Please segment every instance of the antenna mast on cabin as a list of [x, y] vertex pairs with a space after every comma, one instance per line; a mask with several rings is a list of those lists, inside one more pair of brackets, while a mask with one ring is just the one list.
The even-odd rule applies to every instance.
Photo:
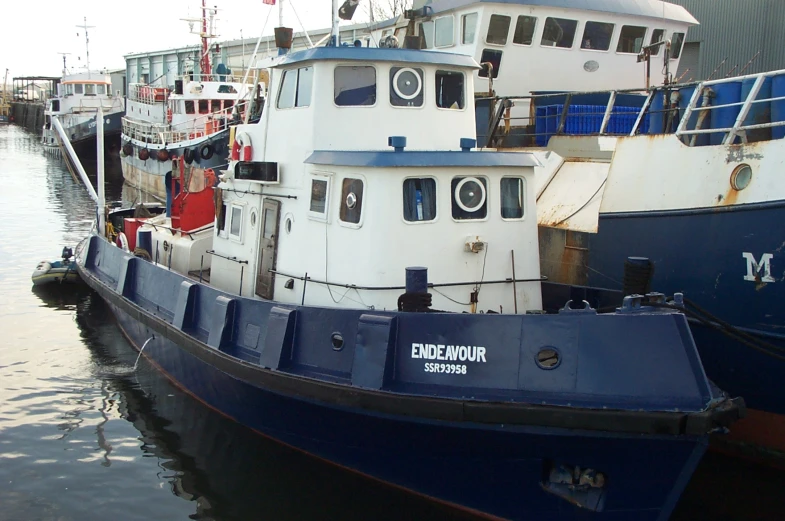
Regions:
[[[80, 26], [78, 25], [75, 27], [84, 29], [85, 40], [86, 50], [86, 62], [88, 75], [88, 79], [90, 76], [89, 52], [89, 45], [88, 28], [93, 28], [96, 26], [88, 26], [86, 21], [86, 17], [84, 17], [84, 24]], [[64, 59], [65, 61], [65, 56]]]
[[[200, 63], [201, 75], [209, 76], [211, 73], [211, 66], [209, 56], [209, 40], [218, 37], [214, 32], [214, 23], [216, 14], [218, 10], [217, 7], [207, 8], [204, 0], [202, 0], [202, 16], [199, 18], [187, 18], [182, 20], [189, 22], [190, 33], [199, 35], [202, 42], [202, 46]], [[199, 32], [194, 31], [194, 23], [199, 23], [200, 28]]]
[[71, 53], [58, 52], [57, 54], [62, 55], [63, 63], [63, 76], [65, 76], [67, 74], [66, 57], [67, 56], [71, 54]]

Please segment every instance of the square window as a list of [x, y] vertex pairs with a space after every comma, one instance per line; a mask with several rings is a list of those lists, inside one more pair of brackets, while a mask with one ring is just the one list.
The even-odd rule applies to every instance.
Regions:
[[454, 177], [451, 183], [452, 217], [457, 220], [478, 220], [487, 218], [487, 179], [480, 177]]
[[[663, 41], [665, 30], [663, 29], [653, 29], [650, 45]], [[651, 56], [658, 56], [660, 52], [662, 45], [659, 45], [651, 50]]]
[[83, 94], [83, 85], [81, 84], [74, 84], [74, 93], [77, 94]]
[[286, 109], [294, 107], [295, 101], [297, 81], [297, 70], [294, 69], [284, 71], [281, 81], [276, 105], [278, 109]]
[[453, 45], [454, 41], [454, 17], [451, 15], [435, 19], [434, 29], [434, 47], [448, 47]]
[[504, 219], [519, 219], [523, 217], [524, 211], [524, 182], [523, 178], [517, 177], [502, 177], [500, 184], [500, 199], [501, 217]]
[[194, 102], [191, 100], [186, 100], [185, 102], [184, 100], [185, 108], [185, 113], [188, 114], [193, 114], [195, 113]]
[[210, 100], [198, 100], [198, 104], [199, 114], [208, 114], [210, 111]]
[[418, 107], [422, 106], [424, 101], [423, 86], [423, 70], [419, 68], [403, 67], [392, 67], [390, 71], [390, 105], [402, 107]]
[[329, 188], [329, 178], [321, 176], [314, 176], [311, 180], [310, 200], [309, 209], [309, 216], [317, 220], [327, 221]]
[[568, 19], [549, 17], [546, 20], [541, 41], [541, 46], [564, 48], [572, 48], [577, 27], [577, 21]]
[[231, 209], [232, 211], [231, 216], [230, 231], [230, 235], [239, 238], [241, 234], [242, 216], [242, 208], [237, 206], [232, 206]]
[[106, 85], [98, 85], [96, 86], [97, 92], [96, 90], [97, 94], [101, 95], [105, 95], [106, 93]]
[[438, 108], [457, 109], [463, 109], [465, 100], [464, 92], [465, 88], [464, 83], [464, 74], [456, 71], [451, 71], [437, 70], [435, 75], [436, 83], [436, 104]]
[[490, 63], [492, 70], [492, 77], [497, 78], [499, 74], [501, 61], [503, 53], [503, 51], [494, 49], [484, 49], [480, 61], [483, 67], [479, 72], [479, 77], [488, 77], [488, 67], [482, 64]]
[[471, 13], [462, 16], [462, 31], [461, 44], [473, 44], [475, 40], [476, 29], [478, 14], [476, 13]]
[[644, 39], [646, 32], [646, 27], [634, 26], [624, 26], [622, 27], [617, 47], [617, 52], [622, 53], [639, 53], [643, 45]]
[[359, 224], [361, 220], [362, 210], [364, 184], [362, 179], [352, 178], [347, 178], [343, 180], [342, 186], [341, 203], [339, 215], [340, 221], [353, 224]]
[[434, 21], [426, 21], [419, 24], [418, 33], [420, 37], [421, 41], [421, 47], [426, 49], [433, 48], [434, 38]]
[[600, 22], [588, 21], [585, 25], [583, 36], [581, 42], [581, 49], [588, 49], [606, 51], [610, 48], [611, 41], [613, 34], [614, 24]]
[[404, 220], [408, 222], [416, 222], [431, 221], [436, 218], [436, 181], [431, 178], [410, 178], [403, 181], [403, 212]]
[[376, 101], [376, 71], [374, 67], [370, 66], [337, 66], [334, 71], [334, 98], [336, 105], [343, 106], [368, 106], [375, 105]]
[[487, 44], [505, 45], [508, 37], [509, 28], [511, 20], [512, 19], [508, 16], [499, 15], [493, 14], [490, 19], [488, 30], [486, 37]]
[[684, 40], [684, 33], [673, 33], [671, 41], [671, 59], [677, 59], [680, 57]]
[[298, 71], [297, 92], [295, 106], [298, 107], [306, 107], [310, 105], [312, 96], [313, 70], [313, 67], [304, 67], [297, 70]]
[[527, 45], [531, 45], [536, 27], [537, 17], [523, 16], [518, 16], [513, 39], [513, 44]]

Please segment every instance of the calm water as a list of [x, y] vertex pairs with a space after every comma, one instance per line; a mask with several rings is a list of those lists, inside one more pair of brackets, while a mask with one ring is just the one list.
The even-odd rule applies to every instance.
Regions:
[[[30, 275], [38, 260], [57, 258], [63, 245], [74, 246], [91, 229], [93, 204], [82, 187], [76, 184], [60, 160], [43, 155], [35, 137], [14, 126], [0, 127], [0, 206], [6, 214], [0, 233], [0, 501], [0, 520], [221, 520], [347, 519], [368, 520], [422, 519], [469, 520], [463, 514], [351, 474], [285, 448], [255, 434], [209, 410], [175, 388], [142, 360], [133, 372], [136, 355], [119, 332], [103, 302], [87, 290], [31, 289]], [[777, 520], [785, 518], [785, 472], [767, 469], [708, 453], [672, 519]], [[118, 158], [107, 160], [107, 200], [133, 199], [134, 191], [123, 192]]]

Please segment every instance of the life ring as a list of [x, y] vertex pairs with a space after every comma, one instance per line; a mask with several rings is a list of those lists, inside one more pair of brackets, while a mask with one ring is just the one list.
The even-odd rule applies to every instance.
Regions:
[[133, 145], [130, 143], [125, 143], [122, 148], [123, 153], [127, 156], [131, 156], [133, 153]]
[[213, 156], [214, 152], [213, 148], [210, 144], [206, 144], [201, 148], [200, 153], [201, 159], [208, 160]]
[[119, 232], [116, 238], [115, 242], [117, 246], [126, 252], [130, 252], [128, 240], [124, 232]]
[[157, 153], [157, 157], [158, 161], [162, 162], [167, 161], [170, 157], [169, 151], [166, 149], [160, 149]]
[[237, 161], [241, 160], [241, 151], [242, 153], [242, 161], [251, 161], [252, 157], [252, 145], [250, 136], [244, 132], [239, 132], [235, 137], [232, 149], [231, 159]]
[[145, 161], [150, 158], [149, 157], [149, 151], [147, 148], [143, 148], [139, 150], [138, 154], [138, 158], [143, 161]]
[[186, 148], [183, 152], [183, 159], [186, 161], [184, 162], [190, 165], [193, 162], [194, 158], [194, 152], [192, 149]]

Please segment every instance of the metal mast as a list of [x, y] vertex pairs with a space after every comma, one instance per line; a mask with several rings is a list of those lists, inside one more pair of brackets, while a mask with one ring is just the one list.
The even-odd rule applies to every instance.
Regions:
[[84, 24], [80, 26], [78, 25], [75, 27], [84, 29], [85, 40], [86, 50], [86, 62], [88, 75], [88, 79], [90, 76], [89, 50], [89, 44], [88, 29], [96, 26], [88, 26], [86, 21], [86, 17], [84, 17]]

